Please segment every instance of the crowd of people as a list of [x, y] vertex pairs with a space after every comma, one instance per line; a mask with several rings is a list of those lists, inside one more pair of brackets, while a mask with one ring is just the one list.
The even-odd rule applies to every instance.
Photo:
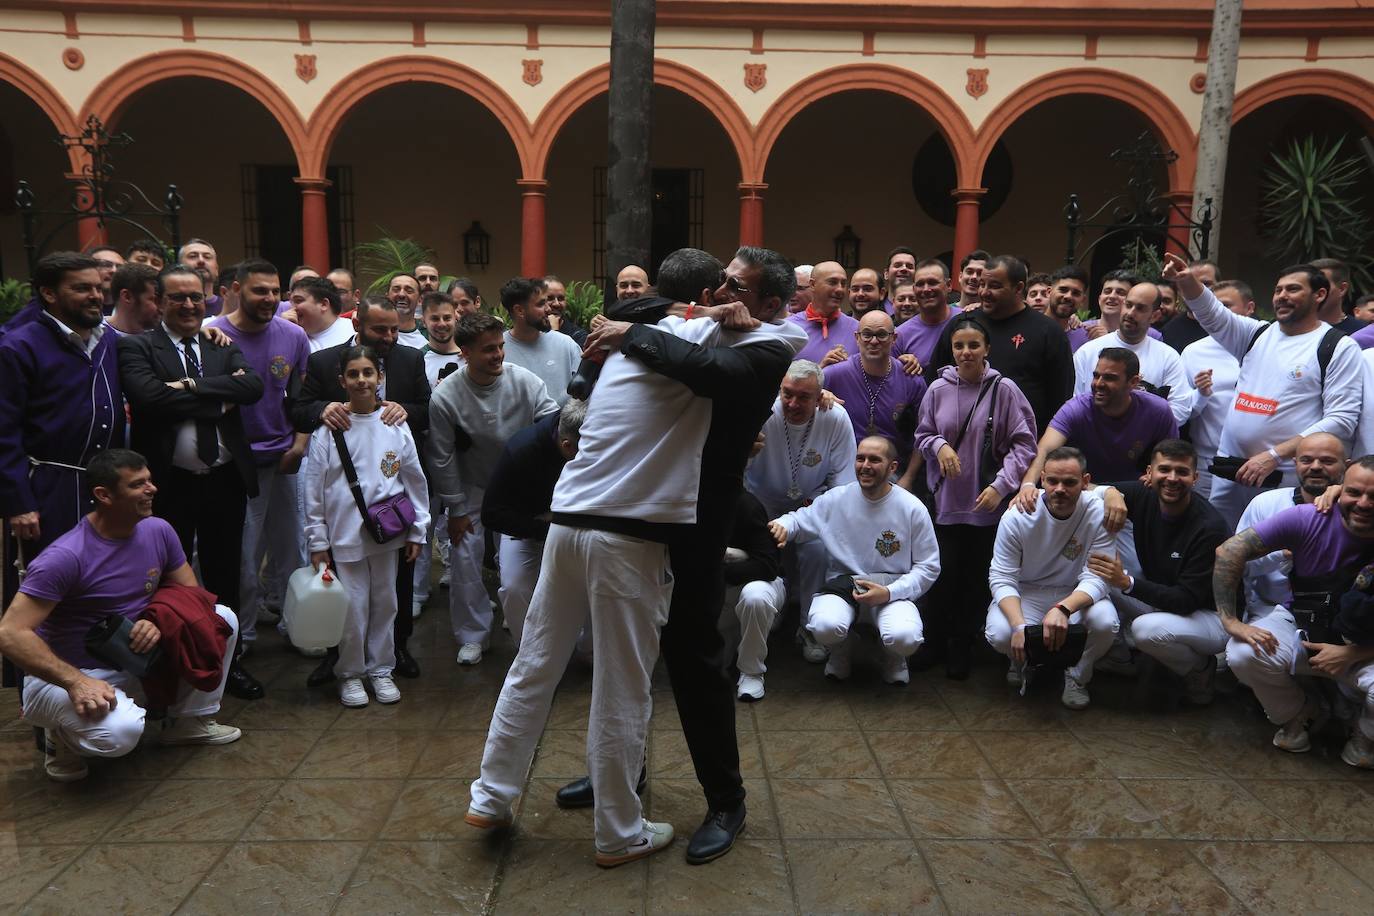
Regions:
[[[1164, 678], [1178, 703], [1210, 704], [1222, 666], [1256, 695], [1284, 752], [1303, 753], [1332, 715], [1349, 727], [1341, 760], [1374, 769], [1374, 348], [1374, 297], [1351, 301], [1349, 269], [1334, 260], [1281, 268], [1274, 279], [1273, 321], [1260, 321], [1250, 285], [1170, 254], [1156, 280], [1117, 270], [1103, 277], [1091, 320], [1089, 275], [1075, 265], [1036, 275], [1017, 256], [969, 252], [957, 269], [897, 247], [881, 269], [792, 264], [774, 250], [742, 247], [727, 266], [700, 249], [677, 250], [653, 271], [624, 267], [602, 315], [578, 325], [558, 277], [512, 278], [498, 291], [504, 322], [471, 282], [424, 263], [390, 277], [383, 295], [362, 295], [348, 269], [291, 273], [254, 258], [222, 269], [212, 244], [193, 239], [168, 262], [159, 243], [45, 255], [32, 276], [33, 301], [4, 326], [0, 344], [0, 506], [8, 531], [0, 652], [22, 689], [23, 718], [42, 730], [46, 773], [63, 782], [84, 777], [88, 758], [131, 753], [157, 717], [163, 744], [229, 744], [241, 731], [215, 721], [223, 693], [253, 701], [267, 692], [250, 671], [261, 624], [283, 631], [286, 580], [302, 566], [338, 579], [349, 600], [341, 638], [307, 679], [351, 708], [402, 700], [396, 679], [422, 676], [407, 640], [436, 583], [446, 588], [457, 665], [481, 665], [500, 625], [516, 643], [465, 820], [484, 831], [508, 826], [557, 687], [575, 654], [592, 665], [586, 776], [557, 793], [561, 807], [594, 807], [596, 863], [609, 868], [663, 849], [674, 828], [642, 817], [651, 674], [662, 656], [708, 812], [686, 849], [694, 865], [727, 853], [746, 822], [734, 704], [765, 700], [768, 652], [792, 650], [793, 634], [777, 632], [796, 607], [796, 651], [843, 683], [871, 632], [883, 682], [908, 684], [912, 667], [967, 679], [981, 641], [1005, 657], [1012, 689], [1051, 675], [1066, 708], [1088, 707], [1093, 675]], [[500, 577], [493, 601], [483, 570]]]

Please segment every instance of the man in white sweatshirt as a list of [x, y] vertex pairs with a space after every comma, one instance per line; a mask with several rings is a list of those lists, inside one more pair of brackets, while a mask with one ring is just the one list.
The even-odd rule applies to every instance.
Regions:
[[1048, 455], [1041, 478], [1044, 491], [1032, 512], [1006, 511], [999, 524], [989, 576], [993, 600], [988, 611], [985, 634], [990, 645], [1012, 661], [1006, 680], [1014, 687], [1025, 683], [1027, 658], [1026, 627], [1042, 625], [1045, 648], [1053, 653], [1063, 647], [1070, 624], [1086, 625], [1086, 643], [1079, 661], [1066, 669], [1061, 702], [1070, 709], [1083, 709], [1091, 702], [1086, 687], [1092, 676], [1094, 663], [1110, 649], [1119, 629], [1119, 618], [1109, 598], [1109, 585], [1086, 568], [1090, 554], [1115, 555], [1115, 541], [1104, 526], [1102, 500], [1083, 493], [1090, 480], [1084, 455], [1072, 447], [1059, 447]]
[[517, 366], [504, 364], [504, 325], [493, 316], [476, 312], [460, 320], [456, 336], [466, 364], [432, 392], [430, 404], [430, 429], [427, 452], [436, 492], [447, 513], [450, 542], [450, 613], [455, 640], [460, 644], [458, 664], [477, 665], [489, 643], [493, 617], [491, 605], [480, 574], [485, 538], [480, 516], [485, 489], [507, 439], [542, 416], [559, 410], [542, 381], [534, 374]]
[[1317, 312], [1327, 296], [1330, 283], [1321, 271], [1306, 263], [1282, 269], [1271, 301], [1277, 321], [1269, 324], [1231, 312], [1189, 270], [1182, 258], [1167, 253], [1163, 277], [1175, 281], [1192, 314], [1207, 332], [1240, 362], [1235, 401], [1223, 424], [1218, 456], [1242, 462], [1233, 479], [1214, 478], [1210, 501], [1233, 527], [1248, 504], [1261, 490], [1297, 483], [1293, 457], [1302, 438], [1317, 432], [1332, 433], [1347, 447], [1352, 443], [1361, 411], [1364, 374], [1358, 345], [1320, 320]]
[[[816, 499], [811, 505], [786, 514], [769, 524], [780, 548], [791, 542], [822, 541], [829, 557], [826, 586], [810, 601], [807, 628], [830, 652], [825, 675], [841, 681], [850, 675], [850, 629], [860, 616], [876, 625], [886, 653], [882, 674], [887, 683], [909, 683], [907, 659], [923, 642], [922, 622], [915, 601], [929, 589], [939, 575], [939, 550], [929, 513], [917, 497], [891, 483], [897, 467], [896, 447], [886, 438], [871, 435], [858, 443], [854, 469], [857, 482], [830, 490]], [[843, 583], [843, 589], [829, 587]]]

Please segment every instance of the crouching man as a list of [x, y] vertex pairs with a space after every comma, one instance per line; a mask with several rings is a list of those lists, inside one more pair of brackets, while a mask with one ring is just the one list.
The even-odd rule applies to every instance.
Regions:
[[1071, 625], [1084, 625], [1087, 633], [1080, 659], [1066, 668], [1061, 703], [1071, 709], [1083, 709], [1091, 702], [1087, 689], [1095, 661], [1109, 650], [1119, 629], [1119, 619], [1109, 598], [1108, 584], [1087, 568], [1089, 554], [1114, 555], [1114, 539], [1105, 529], [1103, 503], [1095, 496], [1084, 496], [1084, 488], [1090, 481], [1083, 452], [1071, 447], [1059, 447], [1048, 453], [1041, 475], [1042, 492], [1030, 512], [1008, 511], [999, 523], [989, 577], [993, 599], [986, 620], [986, 638], [992, 647], [1012, 660], [1006, 680], [1013, 686], [1023, 686], [1028, 658], [1026, 627], [1040, 625], [1045, 649], [1055, 654], [1064, 647]]
[[850, 629], [860, 614], [877, 627], [885, 652], [882, 676], [887, 683], [909, 683], [907, 660], [923, 642], [923, 625], [915, 603], [931, 586], [939, 575], [939, 552], [930, 515], [918, 498], [891, 483], [897, 469], [897, 450], [891, 441], [881, 436], [868, 436], [858, 443], [855, 464], [857, 482], [830, 489], [809, 506], [784, 515], [768, 524], [780, 548], [793, 541], [821, 540], [830, 559], [826, 585], [811, 601], [806, 628], [831, 652], [824, 673], [833, 679], [844, 680], [850, 675]]
[[[0, 652], [26, 672], [22, 701], [23, 717], [46, 731], [46, 771], [55, 781], [70, 782], [87, 776], [86, 756], [120, 757], [136, 748], [145, 728], [145, 683], [121, 670], [112, 669], [89, 654], [85, 644], [88, 631], [111, 614], [135, 621], [129, 636], [132, 651], [144, 654], [164, 642], [164, 661], [195, 669], [205, 690], [181, 682], [167, 704], [168, 721], [159, 738], [164, 745], [223, 744], [238, 740], [241, 730], [215, 722], [236, 636], [237, 617], [227, 607], [214, 607], [224, 626], [181, 618], [176, 639], [164, 635], [150, 619], [142, 619], [158, 588], [169, 583], [199, 589], [174, 529], [167, 522], [151, 515], [155, 488], [145, 460], [136, 452], [113, 448], [92, 460], [86, 472], [96, 509], [51, 544], [29, 566], [16, 597], [0, 621]], [[219, 647], [219, 657], [205, 658], [207, 644]]]

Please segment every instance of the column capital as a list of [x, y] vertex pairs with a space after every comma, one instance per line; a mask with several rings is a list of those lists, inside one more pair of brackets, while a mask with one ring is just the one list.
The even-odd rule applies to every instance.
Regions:
[[989, 191], [985, 188], [955, 188], [950, 192], [952, 197], [959, 203], [965, 204], [970, 203], [976, 203]]
[[517, 186], [521, 188], [524, 195], [545, 195], [549, 186], [549, 182], [544, 179], [533, 179], [523, 178], [516, 181]]
[[323, 194], [332, 186], [332, 182], [326, 179], [316, 177], [312, 178], [300, 177], [296, 177], [292, 179], [298, 186], [303, 194]]

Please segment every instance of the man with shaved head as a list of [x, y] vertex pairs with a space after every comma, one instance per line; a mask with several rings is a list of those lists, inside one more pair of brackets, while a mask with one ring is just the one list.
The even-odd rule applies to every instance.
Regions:
[[[797, 358], [821, 363], [830, 352], [853, 340], [858, 330], [858, 321], [843, 311], [849, 297], [849, 286], [845, 269], [836, 261], [825, 261], [813, 266], [811, 274], [811, 301], [804, 311], [794, 314], [788, 319], [800, 325], [808, 335], [808, 342]], [[848, 353], [840, 353], [840, 358], [846, 358]]]
[[858, 352], [847, 360], [827, 367], [824, 372], [824, 386], [842, 400], [851, 420], [858, 441], [877, 434], [893, 441], [897, 447], [899, 465], [904, 469], [910, 459], [914, 442], [915, 420], [927, 386], [922, 376], [907, 374], [892, 352], [896, 337], [892, 319], [883, 310], [875, 309], [861, 318], [853, 338]]
[[616, 300], [629, 300], [638, 298], [645, 295], [649, 285], [647, 272], [642, 268], [636, 265], [628, 265], [618, 273], [616, 280]]

